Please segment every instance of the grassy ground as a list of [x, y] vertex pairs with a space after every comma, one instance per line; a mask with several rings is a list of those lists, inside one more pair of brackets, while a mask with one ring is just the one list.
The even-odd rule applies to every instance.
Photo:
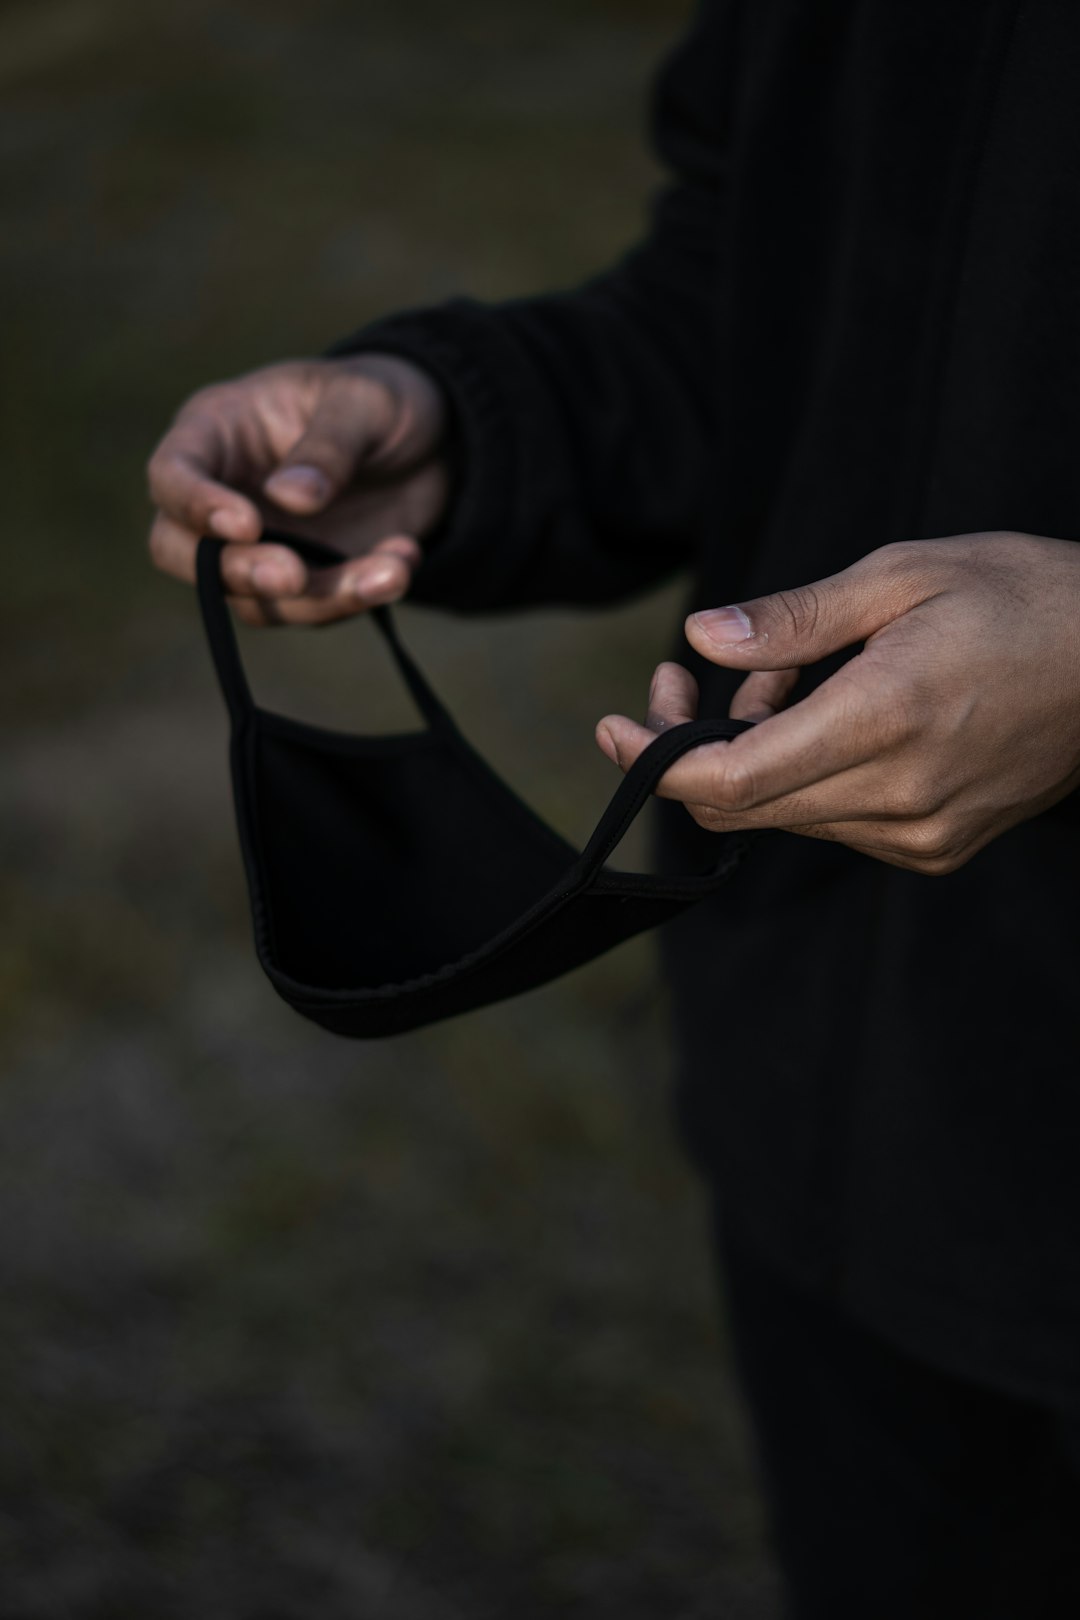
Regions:
[[[304, 1025], [276, 1001], [254, 965], [230, 817], [221, 713], [188, 594], [147, 567], [142, 463], [171, 411], [194, 385], [280, 355], [312, 351], [379, 311], [463, 291], [494, 297], [567, 282], [604, 262], [637, 231], [652, 174], [640, 145], [643, 86], [686, 9], [674, 0], [470, 0], [452, 8], [424, 0], [192, 0], [170, 7], [127, 0], [15, 0], [0, 15], [4, 547], [0, 939], [0, 1612], [6, 1620], [292, 1620], [713, 1616], [762, 1620], [774, 1611], [755, 1495], [708, 1276], [703, 1207], [669, 1135], [666, 1015], [648, 944], [638, 942], [535, 996], [409, 1038], [357, 1048]], [[568, 836], [581, 839], [613, 784], [590, 736], [600, 712], [637, 706], [678, 602], [671, 592], [611, 614], [469, 624], [411, 610], [406, 630], [477, 743]], [[322, 637], [268, 637], [250, 649], [261, 689], [299, 708], [332, 690], [338, 717], [360, 726], [392, 713], [378, 652], [360, 624]]]

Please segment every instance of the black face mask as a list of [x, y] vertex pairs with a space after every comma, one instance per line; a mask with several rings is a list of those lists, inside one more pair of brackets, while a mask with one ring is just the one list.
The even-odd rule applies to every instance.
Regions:
[[[670, 764], [695, 745], [736, 735], [747, 723], [724, 718], [698, 719], [658, 735], [626, 774], [581, 854], [537, 817], [471, 748], [402, 646], [386, 607], [370, 611], [428, 728], [406, 734], [359, 736], [305, 724], [256, 707], [248, 689], [220, 574], [221, 541], [203, 538], [198, 549], [197, 592], [211, 651], [231, 719], [232, 783], [259, 961], [280, 995], [297, 1011], [337, 1034], [372, 1038], [412, 1029], [537, 987], [684, 910], [722, 885], [742, 854], [746, 836], [716, 834], [716, 865], [699, 876], [661, 877], [610, 870], [604, 864]], [[293, 535], [267, 531], [263, 537], [289, 545], [313, 566], [341, 563], [340, 553]]]

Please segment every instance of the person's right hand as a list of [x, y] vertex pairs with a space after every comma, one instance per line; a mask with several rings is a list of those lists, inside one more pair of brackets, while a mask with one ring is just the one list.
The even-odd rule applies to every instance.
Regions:
[[[420, 541], [444, 515], [450, 483], [446, 455], [448, 413], [440, 389], [429, 375], [403, 357], [366, 353], [342, 358], [285, 361], [201, 389], [185, 402], [148, 463], [149, 492], [156, 509], [148, 545], [155, 566], [185, 582], [194, 582], [197, 541], [206, 533], [229, 541], [222, 554], [223, 577], [240, 618], [252, 624], [329, 622], [404, 596], [421, 556]], [[264, 524], [282, 527], [282, 515], [298, 521], [297, 531], [347, 552], [350, 560], [339, 567], [310, 570], [290, 548], [268, 542], [256, 546]]]

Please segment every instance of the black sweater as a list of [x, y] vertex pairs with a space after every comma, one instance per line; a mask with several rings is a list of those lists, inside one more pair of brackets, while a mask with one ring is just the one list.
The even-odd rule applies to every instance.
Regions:
[[[441, 378], [460, 428], [462, 479], [450, 515], [417, 575], [415, 598], [470, 612], [541, 603], [609, 601], [689, 567], [693, 606], [714, 606], [814, 580], [890, 541], [994, 529], [1080, 540], [1080, 4], [1064, 0], [712, 0], [659, 76], [654, 103], [654, 143], [670, 174], [642, 245], [579, 289], [489, 306], [462, 299], [378, 321], [336, 348], [396, 350]], [[737, 1222], [794, 1278], [835, 1293], [860, 1317], [938, 1364], [1038, 1397], [1080, 1406], [1080, 1086], [1076, 1002], [1080, 825], [1070, 802], [1007, 833], [953, 876], [928, 880], [810, 838], [769, 834], [727, 890], [668, 930], [663, 948], [675, 1004], [685, 1135]], [[683, 869], [701, 860], [708, 838], [678, 805], [659, 806], [660, 858]], [[672, 654], [696, 667], [706, 713], [724, 708], [735, 680], [681, 648]]]

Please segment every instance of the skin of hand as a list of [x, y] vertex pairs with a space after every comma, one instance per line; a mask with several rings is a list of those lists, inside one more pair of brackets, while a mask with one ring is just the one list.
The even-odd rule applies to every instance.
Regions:
[[[194, 582], [197, 542], [204, 533], [231, 541], [222, 554], [222, 573], [238, 616], [249, 624], [324, 624], [404, 596], [421, 556], [420, 542], [446, 510], [450, 481], [447, 457], [448, 413], [440, 388], [428, 374], [402, 356], [366, 353], [343, 358], [288, 360], [200, 389], [185, 402], [148, 461], [148, 488], [156, 509], [149, 535], [149, 551], [157, 568], [187, 583]], [[268, 542], [256, 547], [264, 522], [280, 526], [283, 517], [302, 519], [297, 530], [350, 554], [341, 567], [309, 570], [291, 549]]]
[[[733, 606], [689, 615], [686, 638], [706, 660], [747, 673], [730, 707], [731, 716], [758, 722], [732, 740], [699, 746], [672, 766], [658, 785], [660, 795], [682, 801], [699, 825], [710, 830], [773, 828], [840, 842], [887, 863], [929, 875], [951, 873], [1002, 832], [1055, 803], [1080, 783], [1080, 543], [1017, 533], [991, 532], [888, 545], [818, 583]], [[625, 772], [659, 731], [695, 717], [699, 695], [693, 675], [676, 663], [662, 663], [654, 674], [645, 726], [619, 714], [605, 717], [595, 729], [600, 748]], [[800, 668], [862, 642], [861, 650], [801, 701], [790, 702]]]

